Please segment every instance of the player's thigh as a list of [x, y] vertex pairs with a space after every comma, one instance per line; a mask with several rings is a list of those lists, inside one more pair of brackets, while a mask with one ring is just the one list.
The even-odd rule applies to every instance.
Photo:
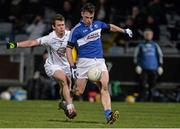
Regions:
[[150, 87], [151, 88], [155, 87], [158, 77], [157, 72], [155, 71], [151, 71], [149, 76], [149, 80], [148, 80]]
[[79, 94], [83, 94], [84, 91], [87, 83], [87, 79], [77, 79], [76, 82], [76, 90]]
[[107, 68], [105, 64], [105, 60], [102, 58], [103, 59], [91, 58], [93, 59], [89, 58], [80, 58], [77, 63], [77, 69], [76, 74], [77, 72], [77, 78], [80, 79], [88, 79], [87, 74], [88, 74], [88, 70], [94, 67], [98, 67], [99, 69], [103, 71], [107, 71]]
[[48, 76], [51, 77], [52, 77], [58, 81], [63, 81], [67, 82], [68, 80], [68, 78], [66, 77], [70, 76], [70, 71], [67, 67], [58, 65], [54, 65], [46, 63], [45, 66], [45, 70]]
[[59, 70], [63, 70], [66, 75], [69, 76], [71, 75], [71, 72], [69, 66], [65, 65], [60, 64], [62, 65], [53, 64], [45, 63], [44, 67], [47, 75], [50, 77], [52, 77], [52, 75], [53, 75], [55, 71]]

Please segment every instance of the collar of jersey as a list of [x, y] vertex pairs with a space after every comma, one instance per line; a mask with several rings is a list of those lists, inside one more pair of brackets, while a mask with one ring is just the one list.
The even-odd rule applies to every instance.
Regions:
[[56, 34], [54, 30], [52, 33], [52, 37], [55, 39], [63, 39], [67, 32], [67, 30], [65, 30], [65, 35], [64, 33], [63, 37], [59, 38]]
[[94, 22], [94, 20], [91, 25], [87, 26], [89, 25], [86, 25], [82, 20], [79, 22], [82, 22], [80, 23], [84, 25], [82, 26], [88, 27], [92, 26]]

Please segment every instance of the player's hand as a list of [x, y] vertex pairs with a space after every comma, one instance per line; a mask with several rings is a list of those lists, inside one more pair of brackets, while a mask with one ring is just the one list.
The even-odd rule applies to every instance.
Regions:
[[12, 49], [17, 47], [17, 43], [12, 41], [9, 41], [6, 46], [8, 50], [9, 49]]
[[133, 36], [132, 29], [131, 31], [128, 27], [127, 29], [124, 29], [124, 33], [127, 34], [131, 39]]
[[160, 75], [162, 75], [164, 71], [162, 67], [160, 67], [162, 66], [158, 67], [157, 71], [158, 75], [162, 76]]
[[137, 74], [141, 75], [140, 74], [142, 73], [142, 69], [139, 65], [137, 66], [136, 66], [135, 70]]
[[73, 78], [73, 79], [77, 79], [76, 71], [77, 69], [76, 65], [72, 65], [74, 66], [70, 66], [71, 74]]

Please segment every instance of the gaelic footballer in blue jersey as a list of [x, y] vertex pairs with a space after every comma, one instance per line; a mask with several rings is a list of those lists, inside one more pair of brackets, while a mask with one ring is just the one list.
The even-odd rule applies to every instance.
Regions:
[[[82, 8], [81, 13], [82, 18], [80, 22], [71, 30], [70, 36], [66, 51], [67, 57], [71, 67], [72, 76], [76, 79], [75, 94], [79, 95], [83, 94], [87, 81], [87, 74], [89, 69], [93, 67], [98, 67], [102, 72], [101, 78], [98, 82], [100, 88], [101, 100], [103, 106], [106, 119], [108, 124], [113, 124], [119, 116], [119, 112], [117, 111], [112, 111], [111, 106], [111, 102], [110, 95], [108, 90], [109, 78], [109, 74], [103, 57], [103, 53], [101, 37], [101, 33], [102, 29], [107, 29], [114, 32], [118, 32], [127, 34], [130, 37], [132, 37], [132, 31], [129, 29], [123, 29], [115, 25], [111, 24], [107, 24], [101, 21], [98, 21], [94, 20], [94, 18], [95, 6], [90, 3], [86, 3]], [[73, 62], [72, 55], [72, 47], [76, 47], [78, 52], [77, 62], [76, 66]]]
[[[145, 101], [149, 101], [151, 100], [151, 96], [152, 88], [155, 87], [156, 83], [157, 77], [163, 73], [162, 65], [163, 63], [163, 55], [161, 50], [159, 46], [156, 42], [152, 40], [153, 38], [153, 34], [152, 30], [148, 29], [147, 28], [144, 32], [144, 38], [145, 40], [140, 42], [135, 51], [134, 60], [135, 65], [136, 63], [136, 73], [140, 75], [140, 82], [142, 91], [141, 92], [141, 98]], [[148, 94], [145, 94], [146, 93]]]

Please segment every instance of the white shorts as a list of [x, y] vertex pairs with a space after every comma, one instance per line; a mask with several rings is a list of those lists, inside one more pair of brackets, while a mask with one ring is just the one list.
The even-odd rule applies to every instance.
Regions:
[[64, 71], [67, 77], [68, 75], [70, 77], [71, 76], [70, 67], [68, 66], [63, 66], [51, 64], [45, 63], [44, 67], [45, 67], [46, 74], [50, 77], [52, 77], [55, 72], [55, 71], [60, 70]]
[[97, 67], [101, 70], [104, 71], [108, 71], [106, 66], [105, 61], [103, 58], [79, 58], [77, 62], [77, 73], [76, 71], [77, 75], [77, 78], [80, 79], [86, 79], [88, 78], [87, 75], [89, 69], [93, 67]]

